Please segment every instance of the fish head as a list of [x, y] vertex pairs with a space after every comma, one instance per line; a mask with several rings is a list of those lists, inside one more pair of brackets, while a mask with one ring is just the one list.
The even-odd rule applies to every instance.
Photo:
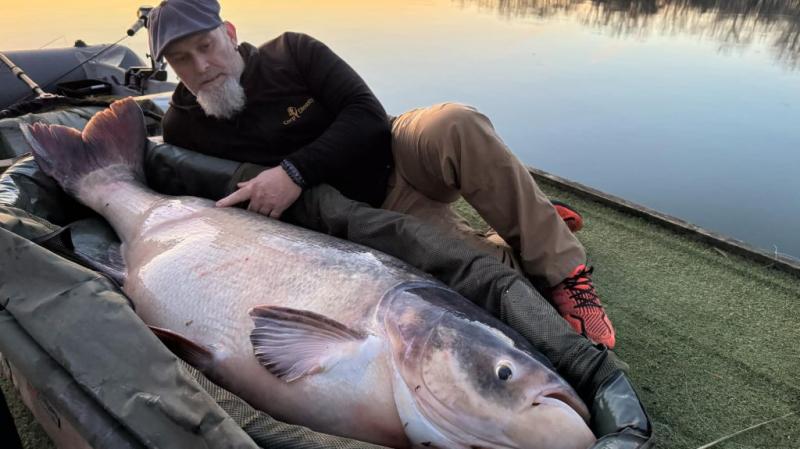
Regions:
[[587, 407], [569, 384], [558, 376], [544, 357], [519, 348], [514, 339], [498, 329], [502, 324], [483, 317], [485, 312], [472, 311], [470, 303], [453, 291], [444, 288], [425, 285], [397, 290], [385, 304], [382, 316], [393, 356], [395, 401], [409, 440], [416, 446], [429, 447], [551, 449], [586, 449], [596, 440], [587, 424], [589, 413]]

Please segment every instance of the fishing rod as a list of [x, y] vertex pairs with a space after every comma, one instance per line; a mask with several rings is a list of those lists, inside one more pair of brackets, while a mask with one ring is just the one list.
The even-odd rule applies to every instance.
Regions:
[[[9, 68], [13, 66], [12, 73], [21, 73], [17, 76], [27, 84], [37, 96], [36, 98], [44, 98], [57, 97], [57, 95], [46, 92], [28, 76], [7, 57], [3, 55], [2, 59]], [[56, 83], [68, 75], [101, 55], [107, 51], [117, 46], [120, 42], [129, 36], [123, 36], [122, 38], [104, 48], [77, 65], [44, 84], [46, 86]], [[12, 103], [17, 103], [28, 98], [31, 94], [27, 94], [17, 99]]]
[[153, 7], [147, 6], [141, 6], [137, 11], [137, 20], [125, 33], [129, 36], [134, 36], [137, 31], [143, 27], [147, 27], [149, 14]]
[[[126, 35], [115, 42], [107, 46], [77, 65], [44, 84], [45, 87], [56, 83], [71, 73], [115, 47], [122, 41], [133, 35], [140, 29], [147, 26], [147, 19], [152, 7], [146, 6], [142, 6], [137, 11], [137, 21], [127, 29]], [[4, 54], [0, 51], [0, 59], [12, 72], [16, 76], [28, 86], [36, 96], [37, 99], [58, 97], [60, 96], [46, 92], [20, 68]], [[158, 73], [160, 68], [153, 59], [151, 55], [151, 69], [147, 70], [141, 69], [134, 74], [136, 85], [143, 88], [143, 82], [148, 78]], [[28, 98], [31, 94], [26, 94], [13, 102], [12, 104], [22, 101]], [[126, 73], [126, 85], [129, 77]]]
[[46, 98], [55, 97], [56, 95], [46, 92], [19, 67], [9, 58], [0, 51], [0, 61], [2, 61], [16, 77], [26, 84], [37, 96], [37, 98]]
[[[166, 63], [156, 61], [154, 55], [148, 54], [150, 61], [150, 67], [131, 67], [125, 75], [125, 85], [130, 88], [138, 89], [143, 93], [148, 80], [153, 79], [159, 81], [166, 81], [167, 77], [165, 69]], [[126, 32], [128, 36], [134, 36], [141, 28], [149, 27], [149, 15], [153, 7], [149, 6], [141, 6], [137, 11], [137, 20]]]
[[[0, 61], [19, 79], [27, 85], [36, 96], [35, 100], [45, 100], [40, 103], [49, 103], [69, 101], [80, 101], [64, 96], [50, 93], [45, 91], [8, 57], [0, 51]], [[29, 97], [29, 93], [13, 102], [8, 108], [0, 109], [0, 119], [18, 116], [36, 110], [28, 107], [33, 102], [19, 103], [23, 100]], [[0, 172], [13, 163], [15, 159], [0, 159]], [[101, 105], [97, 102], [84, 100], [86, 105]], [[104, 107], [109, 104], [103, 104]]]

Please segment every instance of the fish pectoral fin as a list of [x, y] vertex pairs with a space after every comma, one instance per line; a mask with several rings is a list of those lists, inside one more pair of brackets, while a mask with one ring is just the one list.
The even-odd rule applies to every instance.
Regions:
[[255, 325], [250, 337], [257, 359], [275, 376], [287, 382], [292, 382], [305, 376], [312, 375], [329, 369], [341, 360], [354, 356], [359, 353], [366, 339], [365, 335], [325, 316], [308, 311], [274, 306], [259, 306], [252, 309], [250, 313]]
[[209, 370], [213, 365], [213, 354], [210, 349], [200, 345], [189, 339], [173, 331], [155, 326], [148, 326], [155, 335], [160, 339], [162, 343], [176, 355], [197, 369], [205, 374], [209, 374]]

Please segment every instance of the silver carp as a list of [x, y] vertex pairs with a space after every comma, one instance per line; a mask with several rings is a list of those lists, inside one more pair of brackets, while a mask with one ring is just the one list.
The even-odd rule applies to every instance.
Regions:
[[194, 359], [213, 380], [273, 417], [324, 432], [394, 447], [584, 449], [596, 440], [586, 423], [589, 411], [572, 388], [544, 363], [520, 346], [520, 336], [438, 281], [400, 261], [377, 251], [240, 209], [215, 207], [213, 201], [192, 197], [169, 197], [147, 189], [143, 181], [143, 157], [146, 138], [142, 112], [132, 99], [124, 99], [92, 118], [82, 132], [62, 126], [37, 124], [23, 130], [40, 167], [72, 195], [107, 219], [120, 237], [127, 270], [123, 289], [146, 324], [179, 335], [192, 343]]

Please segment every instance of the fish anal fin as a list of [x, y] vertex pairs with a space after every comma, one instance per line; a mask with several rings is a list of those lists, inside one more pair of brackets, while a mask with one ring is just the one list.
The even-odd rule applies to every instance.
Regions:
[[360, 352], [368, 336], [325, 316], [309, 311], [273, 306], [258, 306], [249, 311], [255, 325], [250, 337], [256, 357], [273, 375], [287, 382], [292, 382], [303, 377], [326, 371], [342, 360], [355, 356]]
[[208, 348], [200, 345], [180, 334], [171, 330], [154, 326], [148, 326], [155, 335], [160, 339], [162, 343], [176, 355], [203, 373], [207, 375], [213, 364], [213, 352]]

